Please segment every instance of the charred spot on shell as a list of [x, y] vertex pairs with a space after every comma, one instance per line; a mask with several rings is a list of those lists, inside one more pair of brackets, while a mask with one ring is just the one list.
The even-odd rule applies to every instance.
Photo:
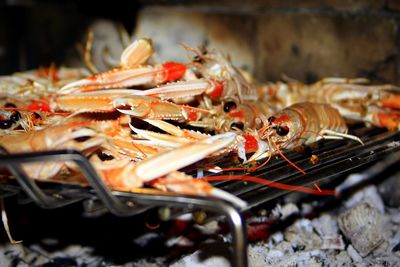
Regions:
[[11, 127], [13, 123], [13, 121], [9, 120], [3, 120], [1, 121], [0, 122], [0, 129], [7, 129], [11, 128]]
[[4, 107], [7, 108], [17, 108], [17, 106], [15, 104], [11, 103], [9, 103], [9, 102], [5, 104]]
[[274, 116], [272, 116], [268, 118], [268, 121], [271, 125], [276, 119], [276, 117]]
[[[131, 116], [130, 124], [136, 128], [144, 130], [151, 131], [155, 133], [158, 133], [167, 134], [167, 132], [159, 128], [154, 126], [147, 122], [138, 118], [132, 117]], [[171, 122], [172, 125], [179, 126], [175, 122]], [[135, 134], [135, 133], [132, 129], [130, 133]], [[183, 126], [181, 125], [180, 125], [181, 127]]]
[[132, 106], [130, 105], [120, 105], [119, 104], [118, 109], [123, 110], [132, 110]]
[[244, 124], [241, 122], [235, 122], [233, 123], [232, 123], [230, 127], [233, 129], [237, 128], [235, 129], [243, 130], [244, 128]]
[[78, 137], [74, 139], [75, 141], [80, 142], [84, 142], [91, 138], [90, 136], [81, 136], [83, 137]]

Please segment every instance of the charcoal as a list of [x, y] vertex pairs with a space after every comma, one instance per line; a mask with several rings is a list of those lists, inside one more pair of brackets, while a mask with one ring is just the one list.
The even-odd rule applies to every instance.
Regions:
[[383, 225], [382, 214], [375, 208], [366, 203], [362, 203], [352, 208], [341, 214], [338, 219], [339, 227], [343, 233], [362, 257], [366, 256], [384, 241], [383, 232]]

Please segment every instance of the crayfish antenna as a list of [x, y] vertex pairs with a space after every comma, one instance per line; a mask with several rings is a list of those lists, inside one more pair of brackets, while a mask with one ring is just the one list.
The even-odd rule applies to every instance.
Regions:
[[256, 183], [261, 184], [266, 186], [283, 190], [300, 192], [317, 195], [335, 195], [337, 191], [333, 190], [321, 190], [323, 189], [318, 190], [307, 187], [287, 184], [277, 182], [273, 181], [263, 178], [247, 175], [239, 175], [235, 176], [229, 175], [220, 175], [216, 176], [212, 176], [201, 178], [209, 182], [212, 181], [244, 181]]
[[363, 141], [358, 137], [350, 134], [346, 134], [334, 131], [327, 129], [323, 130], [318, 134], [321, 134], [317, 137], [317, 141], [321, 139], [328, 139], [348, 139], [353, 140], [358, 142], [362, 145], [364, 145]]

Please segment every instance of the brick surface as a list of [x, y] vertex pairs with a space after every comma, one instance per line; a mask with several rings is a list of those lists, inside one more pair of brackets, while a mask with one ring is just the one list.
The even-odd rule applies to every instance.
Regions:
[[246, 68], [252, 71], [255, 64], [253, 51], [255, 39], [254, 30], [255, 20], [251, 17], [239, 15], [212, 15], [200, 12], [191, 11], [177, 8], [147, 8], [140, 12], [135, 36], [151, 38], [155, 47], [156, 52], [155, 59], [159, 62], [169, 60], [183, 61], [188, 62], [187, 52], [177, 43], [182, 42], [194, 47], [201, 45], [207, 45], [207, 47], [214, 48], [230, 55], [235, 65]]
[[257, 70], [257, 76], [259, 80], [275, 80], [280, 78], [283, 73], [292, 78], [304, 81], [313, 81], [320, 78], [330, 76], [342, 76], [351, 77], [364, 76], [380, 82], [396, 82], [396, 24], [394, 19], [371, 16], [333, 16], [311, 15], [276, 15], [266, 16], [259, 19], [257, 30], [258, 39], [257, 46], [258, 53]]

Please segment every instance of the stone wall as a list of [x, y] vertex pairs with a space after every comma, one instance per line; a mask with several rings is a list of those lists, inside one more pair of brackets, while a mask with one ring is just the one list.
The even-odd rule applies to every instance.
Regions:
[[182, 42], [194, 47], [203, 45], [223, 51], [230, 56], [236, 65], [249, 71], [260, 81], [278, 80], [285, 76], [306, 82], [311, 82], [327, 76], [366, 77], [378, 83], [400, 83], [399, 37], [400, 7], [400, 0], [305, 0], [301, 1], [289, 0], [131, 0], [114, 0], [112, 5], [96, 2], [93, 9], [94, 1], [56, 1], [32, 0], [28, 1], [7, 1], [5, 5], [0, 4], [0, 75], [33, 68], [54, 63], [72, 66], [83, 65], [82, 50], [88, 28], [96, 32], [93, 50], [93, 59], [100, 70], [111, 67], [103, 61], [105, 46], [114, 60], [118, 58], [123, 48], [119, 40], [117, 23], [121, 23], [136, 37], [153, 38], [157, 53], [154, 58], [158, 61], [169, 60], [178, 60], [187, 61], [188, 55], [178, 43]]
[[399, 36], [400, 1], [366, 0], [355, 1], [347, 0], [300, 1], [278, 0], [263, 1], [259, 0], [237, 1], [205, 1], [187, 1], [184, 6], [179, 3], [171, 6], [171, 1], [165, 1], [166, 5], [160, 5], [160, 1], [155, 1], [158, 5], [147, 5], [138, 12], [135, 36], [152, 38], [156, 47], [158, 60], [187, 60], [186, 52], [177, 43], [182, 42], [194, 47], [202, 45], [221, 50], [228, 54], [236, 65], [250, 71], [259, 81], [278, 80], [285, 76], [306, 82], [312, 82], [324, 77], [338, 76], [351, 77], [367, 77], [375, 82], [400, 83]]

